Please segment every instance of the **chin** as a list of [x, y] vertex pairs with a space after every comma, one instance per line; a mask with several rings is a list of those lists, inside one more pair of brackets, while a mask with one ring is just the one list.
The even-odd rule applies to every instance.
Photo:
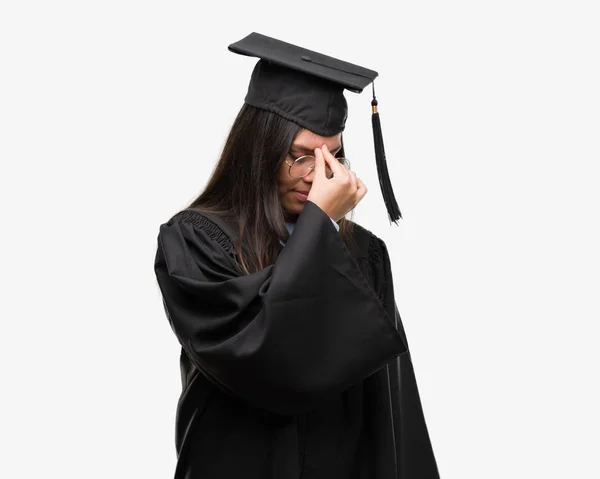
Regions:
[[300, 204], [291, 204], [284, 205], [284, 209], [286, 213], [291, 214], [299, 214], [303, 211], [304, 207], [304, 203], [300, 203]]

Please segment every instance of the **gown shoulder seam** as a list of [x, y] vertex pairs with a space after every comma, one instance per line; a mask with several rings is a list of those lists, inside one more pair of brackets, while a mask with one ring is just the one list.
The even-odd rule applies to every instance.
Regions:
[[234, 245], [230, 237], [213, 221], [199, 211], [189, 210], [183, 210], [173, 217], [171, 221], [177, 221], [181, 223], [186, 223], [192, 225], [195, 229], [203, 231], [209, 238], [216, 242], [229, 253], [233, 255], [235, 250]]

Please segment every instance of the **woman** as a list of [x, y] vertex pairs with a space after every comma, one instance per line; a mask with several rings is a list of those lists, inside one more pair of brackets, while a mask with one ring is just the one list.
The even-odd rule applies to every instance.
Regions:
[[421, 406], [405, 334], [396, 308], [389, 257], [383, 240], [345, 217], [368, 191], [344, 158], [342, 132], [347, 114], [342, 85], [284, 59], [300, 53], [320, 64], [318, 71], [335, 60], [255, 33], [229, 48], [261, 57], [254, 71], [245, 102], [232, 127], [218, 164], [204, 192], [189, 206], [160, 227], [155, 269], [170, 324], [181, 345], [182, 393], [177, 407], [176, 430], [177, 466], [175, 478], [337, 478], [344, 479], [439, 478]]

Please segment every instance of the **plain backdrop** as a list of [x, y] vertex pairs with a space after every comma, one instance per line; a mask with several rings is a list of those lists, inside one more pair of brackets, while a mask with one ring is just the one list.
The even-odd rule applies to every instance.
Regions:
[[600, 319], [599, 189], [600, 171], [600, 19], [597, 1], [495, 1], [345, 2], [15, 1], [0, 5], [1, 311], [0, 478], [169, 478], [175, 467], [174, 420], [180, 389], [179, 346], [166, 318], [153, 271], [158, 227], [201, 192], [216, 162], [233, 119], [241, 107], [255, 59], [229, 53], [227, 45], [255, 31], [379, 71], [376, 86], [390, 174], [403, 216], [399, 226], [389, 224], [377, 181], [370, 123], [370, 89], [362, 94], [346, 93], [350, 112], [345, 136], [348, 158], [370, 191], [354, 212], [354, 220], [386, 240], [393, 265], [395, 295], [408, 337], [429, 431], [443, 479], [600, 478], [597, 456], [600, 444], [598, 323]]

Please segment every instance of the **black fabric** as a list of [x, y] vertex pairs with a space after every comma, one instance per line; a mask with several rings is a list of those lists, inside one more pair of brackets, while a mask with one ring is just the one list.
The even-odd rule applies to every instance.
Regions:
[[257, 33], [252, 33], [241, 40], [230, 45], [229, 50], [235, 53], [260, 58], [253, 71], [245, 100], [250, 105], [276, 113], [289, 120], [322, 136], [332, 136], [344, 131], [348, 112], [346, 99], [343, 94], [344, 89], [359, 93], [377, 77], [378, 72]]
[[376, 71], [360, 66], [264, 35], [254, 32], [239, 41], [229, 45], [228, 49], [232, 52], [248, 56], [257, 57], [298, 72], [306, 73], [314, 77], [325, 79], [343, 88], [359, 93], [379, 75]]
[[273, 112], [310, 130], [322, 136], [332, 136], [342, 132], [345, 128], [348, 112], [347, 103], [343, 93], [343, 89], [330, 82], [323, 80], [260, 60], [256, 65], [253, 71], [245, 100], [250, 105]]
[[236, 241], [234, 228], [215, 217], [191, 211], [182, 212], [160, 227], [155, 269], [169, 322], [181, 345], [182, 393], [178, 404], [176, 422], [177, 478], [316, 479], [348, 479], [439, 478], [425, 422], [406, 338], [395, 302], [389, 258], [384, 242], [356, 224], [357, 257], [352, 257], [326, 213], [312, 202], [307, 202], [293, 233], [274, 264], [252, 275], [238, 275], [230, 247]]

